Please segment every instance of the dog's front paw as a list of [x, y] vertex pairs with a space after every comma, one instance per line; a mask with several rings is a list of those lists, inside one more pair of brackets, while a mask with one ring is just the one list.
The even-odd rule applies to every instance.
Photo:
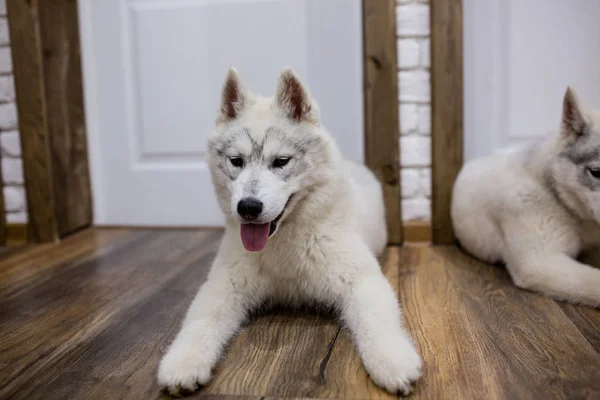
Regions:
[[174, 397], [179, 397], [191, 394], [207, 383], [211, 377], [212, 363], [195, 352], [193, 348], [174, 348], [170, 349], [162, 360], [158, 370], [158, 382], [165, 392]]
[[395, 343], [389, 347], [379, 346], [368, 354], [364, 354], [364, 360], [365, 366], [371, 377], [376, 384], [384, 388], [391, 393], [406, 396], [412, 392], [414, 383], [420, 378], [421, 374], [422, 361], [414, 346], [404, 337], [394, 341]]

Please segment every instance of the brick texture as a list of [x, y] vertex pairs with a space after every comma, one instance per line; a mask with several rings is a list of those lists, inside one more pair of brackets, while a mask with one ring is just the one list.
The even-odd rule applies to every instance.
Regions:
[[19, 131], [10, 131], [8, 132], [3, 132], [0, 136], [0, 142], [1, 152], [2, 158], [7, 158], [20, 159], [21, 155], [21, 149]]
[[417, 220], [430, 220], [431, 214], [431, 117], [429, 4], [427, 0], [397, 0], [396, 14], [397, 22], [397, 32], [400, 130], [402, 194], [402, 213], [404, 221]]
[[2, 178], [4, 186], [3, 192], [5, 205], [5, 210], [7, 223], [27, 223], [26, 197], [24, 184], [23, 170], [16, 104], [15, 103], [15, 93], [14, 80], [12, 72], [12, 61], [10, 49], [10, 42], [5, 0], [0, 0], [0, 146], [1, 150], [0, 154], [2, 165]]
[[0, 103], [11, 102], [15, 101], [15, 91], [14, 80], [11, 75], [6, 75], [4, 76], [0, 76]]
[[397, 35], [402, 38], [408, 36], [429, 36], [429, 4], [418, 1], [414, 1], [412, 2], [401, 2], [397, 7], [396, 13], [397, 23]]

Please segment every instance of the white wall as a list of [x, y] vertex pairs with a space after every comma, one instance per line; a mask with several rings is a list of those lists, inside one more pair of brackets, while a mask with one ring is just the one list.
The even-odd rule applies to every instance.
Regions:
[[465, 160], [469, 160], [528, 142], [556, 131], [559, 126], [563, 95], [568, 85], [573, 85], [586, 107], [595, 108], [600, 105], [600, 0], [465, 0], [463, 9], [464, 15], [464, 42]]
[[429, 7], [428, 0], [397, 0], [396, 14], [397, 20], [399, 84], [400, 108], [400, 122], [401, 170], [402, 188], [402, 212], [403, 220], [429, 220], [431, 212], [431, 185], [430, 181], [431, 151], [431, 106], [430, 83], [430, 46]]
[[8, 23], [6, 15], [6, 5], [5, 0], [0, 0], [0, 140], [2, 167], [2, 177], [4, 185], [4, 198], [7, 223], [23, 223], [27, 221], [26, 204], [20, 142], [17, 123], [17, 113], [15, 101], [15, 93], [10, 46]]

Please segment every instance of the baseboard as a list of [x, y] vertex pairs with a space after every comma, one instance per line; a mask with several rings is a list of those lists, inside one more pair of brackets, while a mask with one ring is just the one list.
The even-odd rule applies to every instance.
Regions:
[[[404, 241], [407, 243], [430, 243], [432, 239], [431, 226], [431, 221], [407, 221], [403, 223]], [[7, 245], [15, 245], [27, 243], [27, 224], [6, 224], [6, 237]]]
[[6, 238], [6, 245], [21, 245], [27, 243], [27, 224], [7, 224], [5, 228]]
[[403, 223], [404, 239], [404, 243], [430, 243], [432, 239], [432, 230], [430, 221], [406, 221]]

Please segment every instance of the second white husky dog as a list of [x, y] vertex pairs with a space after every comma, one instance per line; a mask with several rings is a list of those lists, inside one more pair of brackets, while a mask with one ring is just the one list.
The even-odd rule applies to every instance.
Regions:
[[224, 84], [217, 126], [209, 140], [209, 162], [216, 194], [227, 219], [226, 232], [208, 278], [189, 308], [181, 329], [161, 363], [158, 372], [158, 382], [174, 395], [194, 390], [207, 382], [227, 343], [239, 328], [250, 311], [266, 301], [293, 305], [315, 302], [335, 307], [351, 332], [366, 369], [377, 384], [394, 393], [408, 394], [420, 375], [421, 361], [407, 333], [401, 326], [401, 311], [392, 288], [382, 273], [376, 258], [383, 250], [387, 240], [381, 187], [376, 179], [365, 167], [345, 162], [333, 140], [321, 123], [318, 108], [307, 89], [291, 69], [285, 69], [280, 76], [274, 99], [256, 96], [245, 88], [237, 72], [231, 68]]
[[576, 261], [580, 252], [600, 247], [600, 110], [584, 112], [573, 89], [568, 88], [564, 97], [562, 119], [559, 133], [513, 153], [484, 157], [465, 165], [454, 186], [451, 212], [455, 231], [461, 245], [472, 254], [486, 261], [505, 263], [515, 285], [557, 298], [593, 306], [600, 306], [600, 270]]

